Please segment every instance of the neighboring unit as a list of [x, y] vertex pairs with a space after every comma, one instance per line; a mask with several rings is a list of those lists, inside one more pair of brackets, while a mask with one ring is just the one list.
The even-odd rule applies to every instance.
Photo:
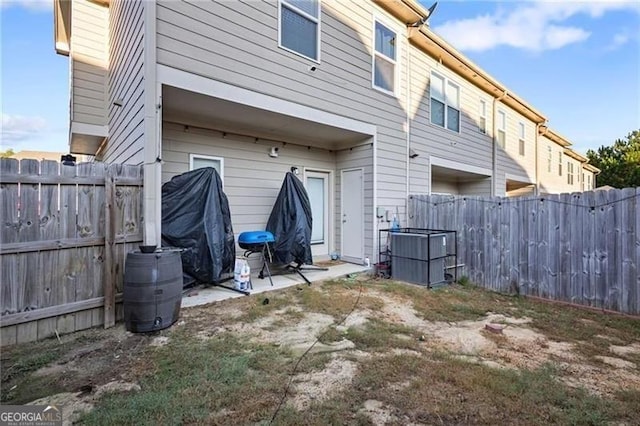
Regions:
[[236, 233], [264, 228], [285, 173], [295, 167], [310, 196], [314, 216], [313, 253], [320, 259], [337, 250], [345, 260], [360, 263], [366, 258], [375, 259], [377, 228], [386, 228], [394, 212], [404, 224], [409, 193], [438, 193], [491, 195], [575, 191], [593, 187], [597, 170], [570, 148], [570, 143], [546, 127], [547, 118], [421, 24], [429, 12], [413, 0], [272, 1], [191, 1], [55, 0], [56, 51], [71, 58], [70, 151], [111, 163], [144, 164], [145, 244], [159, 244], [161, 231], [161, 185], [174, 176], [197, 167], [215, 167], [223, 178]]

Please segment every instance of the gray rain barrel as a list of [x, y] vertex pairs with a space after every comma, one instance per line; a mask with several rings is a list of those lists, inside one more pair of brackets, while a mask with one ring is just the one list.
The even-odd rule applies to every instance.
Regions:
[[178, 319], [180, 310], [183, 284], [182, 266], [180, 252], [175, 251], [161, 251], [153, 253], [143, 253], [136, 251], [128, 253], [126, 257], [123, 297], [124, 316], [126, 329], [133, 332], [147, 332], [159, 330], [169, 327]]

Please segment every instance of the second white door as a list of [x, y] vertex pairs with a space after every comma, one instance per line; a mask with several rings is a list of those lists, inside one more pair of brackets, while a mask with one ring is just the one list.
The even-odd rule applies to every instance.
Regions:
[[351, 261], [361, 262], [364, 256], [364, 216], [363, 173], [363, 169], [353, 169], [341, 171], [342, 200], [341, 207], [342, 233], [341, 237], [342, 245], [342, 256]]
[[311, 206], [313, 220], [312, 225], [311, 246], [313, 256], [325, 256], [329, 254], [329, 204], [330, 200], [329, 189], [329, 179], [330, 175], [328, 172], [306, 171], [305, 175], [306, 187]]

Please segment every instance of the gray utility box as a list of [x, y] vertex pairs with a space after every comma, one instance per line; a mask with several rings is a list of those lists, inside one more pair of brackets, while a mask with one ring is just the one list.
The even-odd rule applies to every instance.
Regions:
[[417, 284], [426, 285], [438, 284], [445, 281], [446, 235], [442, 234], [430, 234], [400, 233], [390, 232], [391, 270], [392, 278]]

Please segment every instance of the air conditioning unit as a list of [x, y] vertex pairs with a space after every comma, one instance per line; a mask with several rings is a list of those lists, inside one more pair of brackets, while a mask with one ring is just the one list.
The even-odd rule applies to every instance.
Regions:
[[394, 279], [422, 285], [430, 285], [445, 282], [446, 234], [432, 234], [400, 233], [390, 232], [391, 261], [391, 274]]

